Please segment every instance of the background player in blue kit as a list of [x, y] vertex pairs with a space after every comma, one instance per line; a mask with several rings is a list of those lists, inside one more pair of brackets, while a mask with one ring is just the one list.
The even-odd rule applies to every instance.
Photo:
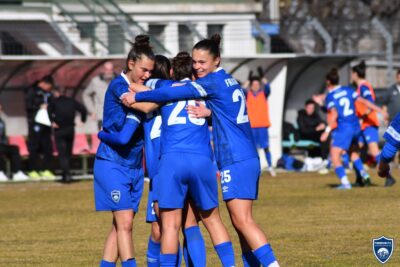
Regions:
[[104, 110], [103, 131], [99, 133], [100, 143], [96, 156], [94, 167], [94, 185], [95, 205], [97, 211], [111, 211], [113, 215], [113, 225], [105, 244], [103, 255], [103, 259], [100, 264], [101, 267], [116, 266], [116, 262], [119, 256], [123, 267], [136, 266], [132, 236], [132, 224], [134, 216], [138, 209], [143, 187], [142, 151], [143, 147], [143, 130], [139, 126], [142, 119], [140, 114], [123, 106], [120, 100], [122, 95], [129, 91], [129, 84], [133, 82], [142, 83], [149, 78], [154, 65], [154, 55], [147, 36], [140, 35], [135, 38], [135, 42], [127, 57], [125, 71], [111, 82], [105, 96]]
[[326, 76], [326, 83], [328, 91], [325, 101], [328, 112], [328, 125], [329, 125], [321, 137], [321, 141], [326, 141], [331, 130], [332, 130], [332, 142], [330, 151], [332, 163], [335, 168], [335, 172], [342, 184], [337, 189], [351, 189], [351, 185], [348, 179], [344, 168], [341, 161], [341, 156], [344, 151], [349, 151], [352, 160], [356, 169], [362, 177], [369, 178], [369, 176], [364, 169], [361, 159], [359, 157], [359, 152], [358, 141], [361, 133], [361, 129], [359, 121], [355, 111], [355, 105], [356, 101], [363, 103], [370, 108], [379, 112], [382, 112], [382, 110], [367, 100], [359, 97], [359, 95], [351, 87], [339, 86], [339, 77], [337, 69], [332, 69]]
[[188, 83], [182, 86], [161, 88], [155, 91], [143, 92], [134, 95], [126, 95], [123, 100], [127, 106], [132, 103], [149, 101], [160, 102], [174, 101], [182, 99], [205, 98], [208, 106], [212, 111], [213, 133], [216, 160], [221, 173], [221, 184], [223, 197], [226, 202], [231, 219], [240, 239], [243, 254], [242, 258], [245, 266], [256, 266], [260, 263], [264, 266], [279, 266], [272, 250], [263, 232], [255, 222], [252, 215], [252, 208], [253, 200], [257, 199], [260, 170], [258, 157], [252, 136], [247, 113], [244, 93], [238, 82], [218, 66], [221, 60], [220, 55], [220, 36], [216, 34], [209, 39], [205, 39], [197, 43], [193, 49], [193, 66], [197, 79], [195, 83]]
[[386, 142], [383, 148], [380, 156], [380, 160], [378, 168], [378, 175], [383, 178], [386, 178], [385, 186], [389, 187], [395, 185], [396, 181], [390, 174], [390, 167], [389, 163], [393, 160], [398, 150], [400, 150], [400, 113], [398, 113], [389, 126], [384, 135]]

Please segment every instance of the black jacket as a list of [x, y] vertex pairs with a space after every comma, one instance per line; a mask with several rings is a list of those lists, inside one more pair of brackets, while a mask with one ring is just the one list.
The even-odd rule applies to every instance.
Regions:
[[56, 98], [49, 104], [48, 109], [49, 116], [51, 121], [56, 123], [60, 128], [67, 127], [73, 127], [74, 125], [75, 116], [76, 112], [80, 112], [82, 122], [85, 122], [87, 117], [87, 111], [85, 107], [74, 99], [69, 97], [61, 96]]
[[298, 122], [299, 131], [301, 136], [307, 136], [316, 132], [315, 128], [321, 123], [325, 123], [325, 121], [321, 119], [321, 118], [318, 113], [319, 112], [314, 112], [311, 116], [307, 115], [306, 111], [303, 109], [298, 112], [297, 124]]
[[48, 104], [52, 102], [53, 96], [51, 92], [47, 92], [41, 89], [40, 87], [35, 86], [33, 87], [28, 89], [25, 96], [25, 104], [27, 115], [28, 123], [33, 125], [36, 114], [40, 108], [41, 104]]
[[393, 85], [387, 89], [383, 97], [383, 104], [387, 106], [390, 119], [391, 120], [395, 117], [398, 112], [400, 112], [400, 94], [398, 89], [397, 88], [396, 84]]
[[7, 144], [8, 142], [6, 135], [6, 125], [4, 121], [0, 118], [0, 144]]

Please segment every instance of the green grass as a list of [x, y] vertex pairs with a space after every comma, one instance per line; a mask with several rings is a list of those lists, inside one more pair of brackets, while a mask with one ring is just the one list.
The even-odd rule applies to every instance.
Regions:
[[[384, 235], [395, 239], [396, 246], [400, 236], [400, 183], [391, 188], [383, 188], [383, 179], [375, 178], [376, 187], [339, 191], [330, 187], [338, 181], [333, 175], [323, 176], [310, 173], [286, 173], [274, 178], [263, 176], [260, 183], [260, 197], [253, 208], [256, 219], [266, 233], [282, 266], [380, 266], [372, 252], [372, 239]], [[65, 185], [54, 183], [0, 184], [0, 266], [96, 266], [101, 258], [103, 243], [111, 224], [110, 213], [94, 213], [92, 182], [88, 181]], [[141, 210], [134, 222], [134, 236], [137, 255], [138, 266], [145, 266], [145, 253], [150, 227], [144, 223], [147, 189], [146, 185]], [[239, 246], [227, 215], [225, 205], [221, 203], [221, 214], [233, 238], [238, 266], [242, 266], [240, 260]], [[207, 245], [209, 266], [220, 266], [207, 234], [203, 229]], [[385, 266], [400, 266], [399, 248], [395, 248], [392, 258]], [[400, 177], [398, 171], [394, 173]]]

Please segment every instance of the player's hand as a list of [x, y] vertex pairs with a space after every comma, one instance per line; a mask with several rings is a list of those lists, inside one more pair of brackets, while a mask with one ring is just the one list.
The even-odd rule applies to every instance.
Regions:
[[327, 140], [329, 136], [329, 132], [326, 132], [322, 133], [322, 134], [320, 138], [320, 141], [323, 142], [327, 141]]
[[249, 89], [250, 85], [250, 81], [248, 80], [247, 80], [243, 83], [242, 88], [244, 88], [245, 90]]
[[268, 79], [264, 77], [261, 79], [261, 81], [264, 85], [268, 83]]
[[135, 99], [135, 95], [137, 95], [133, 92], [129, 92], [131, 93], [125, 93], [121, 98], [122, 103], [126, 106], [129, 107], [133, 104], [136, 103]]
[[381, 178], [385, 178], [389, 175], [390, 169], [390, 168], [389, 164], [383, 161], [380, 161], [378, 168], [378, 174]]
[[149, 89], [149, 88], [142, 84], [135, 83], [131, 83], [129, 86], [129, 90], [132, 92], [136, 93], [146, 91], [150, 90]]
[[324, 123], [320, 123], [315, 129], [316, 131], [320, 131], [324, 130], [326, 126], [325, 125]]
[[196, 105], [187, 105], [186, 108], [187, 111], [190, 116], [196, 118], [205, 118], [211, 116], [211, 110], [208, 109], [204, 104], [199, 101], [196, 101]]
[[41, 104], [40, 107], [42, 109], [47, 109], [48, 105], [49, 104]]
[[57, 123], [53, 122], [52, 124], [52, 128], [57, 129], [59, 128], [59, 125]]
[[318, 95], [314, 95], [312, 96], [312, 100], [318, 104], [319, 106], [323, 106], [323, 103], [325, 99], [325, 95], [324, 94], [320, 94]]

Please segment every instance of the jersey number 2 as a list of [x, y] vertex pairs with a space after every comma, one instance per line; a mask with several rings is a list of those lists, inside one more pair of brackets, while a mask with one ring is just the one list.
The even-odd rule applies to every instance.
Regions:
[[[187, 100], [189, 101], [182, 100], [184, 101], [179, 101], [171, 113], [168, 119], [168, 125], [182, 124], [186, 124], [187, 120], [186, 121], [186, 117], [179, 117], [180, 112], [184, 109], [186, 105], [191, 105], [195, 106], [196, 105], [195, 100]], [[188, 116], [189, 121], [194, 124], [197, 125], [201, 126], [205, 124], [206, 120], [203, 118], [194, 118], [190, 116]], [[203, 101], [200, 102], [204, 105], [206, 103]]]
[[339, 101], [340, 106], [344, 107], [343, 108], [343, 115], [345, 116], [349, 116], [353, 114], [354, 112], [352, 108], [351, 110], [350, 104], [350, 100], [347, 98], [341, 98]]
[[249, 116], [245, 114], [245, 108], [246, 106], [245, 101], [245, 97], [242, 91], [238, 89], [236, 89], [233, 93], [232, 98], [233, 102], [236, 102], [241, 101], [240, 106], [239, 113], [238, 113], [236, 121], [237, 121], [237, 124], [245, 123], [249, 121], [248, 117]]

